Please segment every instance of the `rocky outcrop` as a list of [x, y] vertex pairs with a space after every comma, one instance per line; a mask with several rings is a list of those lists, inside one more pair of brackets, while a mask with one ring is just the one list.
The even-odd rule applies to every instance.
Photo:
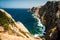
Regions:
[[[31, 12], [35, 13], [33, 14], [38, 14], [34, 16], [36, 16], [39, 18], [40, 18], [41, 21], [44, 26], [45, 24], [46, 29], [45, 32], [46, 32], [44, 37], [42, 37], [43, 39], [48, 40], [57, 40], [58, 34], [59, 32], [60, 34], [60, 1], [48, 1], [45, 5], [41, 6], [38, 10], [38, 7], [35, 7], [37, 9], [34, 9], [34, 7], [31, 9], [30, 8]], [[39, 11], [34, 11], [37, 10]], [[33, 10], [33, 11], [32, 12], [32, 10]], [[39, 15], [40, 16], [38, 16], [38, 15]]]
[[43, 40], [41, 38], [37, 37], [35, 37], [29, 33], [29, 32], [21, 22], [15, 22], [15, 21], [11, 16], [11, 15], [2, 9], [0, 9], [0, 40]]
[[39, 13], [39, 9], [42, 7], [40, 6], [36, 7], [33, 7], [28, 10], [32, 13], [35, 13], [33, 14], [39, 18], [40, 17], [38, 11]]

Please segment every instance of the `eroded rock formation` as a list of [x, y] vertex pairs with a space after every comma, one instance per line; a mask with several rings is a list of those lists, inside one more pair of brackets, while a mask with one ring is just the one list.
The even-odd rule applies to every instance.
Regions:
[[[36, 16], [41, 19], [40, 19], [43, 25], [45, 25], [46, 28], [46, 30], [45, 30], [46, 33], [45, 33], [45, 36], [41, 38], [45, 39], [45, 40], [57, 40], [57, 37], [58, 37], [58, 33], [60, 33], [60, 1], [48, 1], [46, 4], [42, 6], [38, 9], [38, 7], [35, 7], [35, 11], [33, 6], [33, 9], [30, 9], [31, 12], [33, 12], [35, 14], [38, 14], [34, 16]], [[36, 10], [39, 10], [39, 11], [36, 11]], [[33, 10], [33, 11], [32, 11]], [[38, 16], [39, 15], [39, 16]]]

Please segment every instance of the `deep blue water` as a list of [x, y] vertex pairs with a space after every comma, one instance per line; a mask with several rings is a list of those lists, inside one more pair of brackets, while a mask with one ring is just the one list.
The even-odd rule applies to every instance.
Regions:
[[32, 13], [28, 12], [29, 9], [14, 9], [10, 8], [12, 9], [6, 8], [3, 9], [8, 12], [10, 15], [11, 13], [11, 16], [16, 20], [14, 21], [19, 21], [23, 23], [25, 27], [29, 30], [30, 33], [34, 35], [35, 34], [39, 34], [43, 32], [40, 30], [39, 31], [40, 27], [41, 26], [36, 25], [39, 24], [37, 22], [39, 21], [32, 16]]

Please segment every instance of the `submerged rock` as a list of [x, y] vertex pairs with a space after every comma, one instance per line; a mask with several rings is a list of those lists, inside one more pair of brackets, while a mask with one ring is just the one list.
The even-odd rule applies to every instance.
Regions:
[[15, 21], [12, 17], [12, 16], [2, 9], [0, 9], [0, 40], [43, 40], [41, 38], [37, 37], [35, 37], [32, 35], [30, 33], [21, 22], [15, 22]]

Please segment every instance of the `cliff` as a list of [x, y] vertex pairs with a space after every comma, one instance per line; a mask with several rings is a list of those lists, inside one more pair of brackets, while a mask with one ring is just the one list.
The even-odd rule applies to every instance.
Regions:
[[41, 37], [44, 39], [47, 40], [57, 40], [58, 36], [58, 35], [60, 32], [60, 1], [53, 1], [55, 2], [51, 1], [46, 1], [48, 2], [44, 5], [40, 7], [34, 7], [29, 10], [33, 13], [33, 14], [39, 18], [40, 18], [42, 24], [45, 25], [46, 28], [45, 33], [46, 31], [45, 36]]
[[35, 37], [29, 33], [29, 32], [21, 22], [15, 22], [15, 21], [10, 14], [5, 11], [2, 9], [0, 9], [0, 40], [43, 40], [41, 38], [37, 37]]

